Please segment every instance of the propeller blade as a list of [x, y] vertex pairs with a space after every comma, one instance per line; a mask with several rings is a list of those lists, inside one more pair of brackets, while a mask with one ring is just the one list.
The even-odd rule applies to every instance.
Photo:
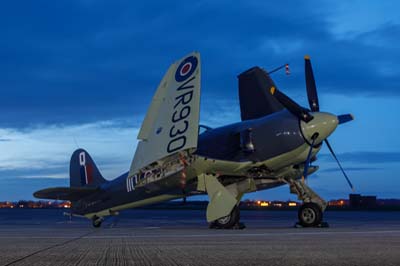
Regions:
[[325, 142], [332, 155], [336, 161], [348, 183], [350, 187], [353, 191], [355, 191], [353, 186], [351, 182], [341, 165], [330, 144], [328, 141], [328, 139], [325, 139]]
[[319, 104], [316, 86], [314, 77], [311, 63], [310, 58], [307, 54], [304, 58], [305, 60], [305, 73], [306, 85], [308, 100], [311, 111], [316, 112], [320, 111], [319, 110]]
[[311, 161], [312, 150], [314, 146], [315, 141], [317, 137], [313, 137], [315, 138], [312, 138], [312, 142], [309, 150], [305, 164], [302, 178], [303, 182], [304, 182], [304, 181], [307, 177], [308, 175], [308, 171]]
[[341, 115], [337, 116], [339, 123], [340, 124], [341, 124], [354, 120], [354, 116], [351, 114], [343, 114], [345, 115]]
[[303, 121], [308, 122], [312, 120], [313, 116], [304, 108], [299, 105], [291, 99], [286, 95], [277, 89], [273, 86], [270, 89], [270, 93], [287, 109], [293, 114]]

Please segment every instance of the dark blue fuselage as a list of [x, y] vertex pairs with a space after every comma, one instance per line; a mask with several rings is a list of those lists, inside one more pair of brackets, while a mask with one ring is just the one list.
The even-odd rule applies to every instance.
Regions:
[[[244, 161], [252, 161], [257, 162], [266, 160], [290, 151], [300, 146], [305, 143], [299, 124], [299, 120], [286, 110], [285, 110], [257, 119], [245, 121], [206, 131], [200, 135], [196, 154], [202, 156], [215, 159], [239, 162]], [[250, 151], [243, 150], [243, 132], [251, 130], [251, 141], [254, 147], [254, 151]]]
[[[244, 121], [218, 128], [208, 130], [199, 135], [198, 146], [195, 154], [199, 156], [217, 160], [236, 162], [260, 162], [265, 161], [279, 155], [292, 151], [305, 143], [305, 141], [301, 132], [299, 120], [286, 110], [285, 110], [257, 119]], [[145, 186], [137, 187], [133, 192], [127, 192], [126, 188], [127, 172], [115, 179], [102, 184], [100, 187], [101, 191], [76, 203], [74, 207], [77, 213], [89, 213], [111, 208], [115, 206], [121, 205], [154, 197], [166, 193], [180, 195], [182, 191], [179, 185], [179, 180], [166, 180], [162, 179], [151, 186]], [[243, 145], [245, 141], [251, 142], [253, 148], [251, 151], [244, 149]], [[194, 184], [188, 184], [188, 190], [195, 189]], [[242, 134], [251, 131], [250, 135]]]

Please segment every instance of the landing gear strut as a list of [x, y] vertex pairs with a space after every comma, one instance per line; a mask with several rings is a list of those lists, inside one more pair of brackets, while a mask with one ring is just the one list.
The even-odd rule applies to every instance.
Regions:
[[300, 208], [298, 212], [298, 217], [299, 221], [295, 226], [306, 227], [328, 227], [327, 223], [322, 222], [323, 216], [323, 212], [328, 204], [324, 200], [309, 187], [303, 182], [299, 180], [290, 179], [286, 181], [290, 184], [290, 192], [297, 195], [299, 199], [303, 201], [303, 204]]
[[93, 227], [98, 228], [101, 226], [103, 219], [103, 218], [95, 216], [95, 217], [92, 218], [92, 223]]

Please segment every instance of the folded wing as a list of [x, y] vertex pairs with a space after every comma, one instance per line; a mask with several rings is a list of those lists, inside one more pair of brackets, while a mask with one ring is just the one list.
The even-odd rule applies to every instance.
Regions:
[[198, 52], [194, 52], [171, 65], [161, 82], [154, 96], [138, 136], [139, 142], [130, 169], [129, 176], [135, 175], [139, 170], [148, 165], [170, 155], [186, 150], [193, 150], [197, 149], [199, 118], [200, 96], [200, 81], [201, 75], [200, 56]]

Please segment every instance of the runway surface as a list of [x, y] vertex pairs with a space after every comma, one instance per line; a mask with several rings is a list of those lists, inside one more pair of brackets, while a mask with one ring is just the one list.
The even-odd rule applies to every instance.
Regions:
[[89, 220], [77, 218], [70, 220], [62, 215], [63, 210], [10, 210], [0, 209], [0, 265], [247, 265], [391, 265], [396, 266], [400, 265], [400, 212], [339, 212], [329, 211], [325, 213], [325, 220], [329, 222], [331, 228], [292, 228], [297, 215], [295, 211], [241, 211], [241, 217], [247, 228], [243, 230], [222, 230], [208, 229], [204, 216], [205, 211], [147, 210], [133, 210], [122, 213], [119, 218], [106, 220], [101, 229], [93, 229]]

